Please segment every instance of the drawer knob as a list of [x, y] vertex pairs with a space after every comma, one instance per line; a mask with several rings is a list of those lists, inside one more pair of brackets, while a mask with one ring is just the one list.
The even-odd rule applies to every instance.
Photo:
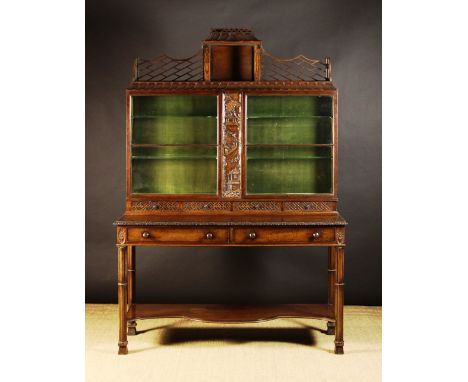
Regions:
[[207, 240], [212, 240], [214, 237], [213, 233], [209, 232], [205, 235], [205, 236]]
[[256, 239], [256, 233], [254, 232], [250, 232], [248, 235], [249, 239], [253, 240]]
[[145, 231], [142, 233], [142, 237], [146, 239], [150, 237], [150, 233], [146, 231]]
[[320, 237], [320, 233], [318, 232], [314, 232], [312, 235], [312, 239], [315, 240], [319, 238]]

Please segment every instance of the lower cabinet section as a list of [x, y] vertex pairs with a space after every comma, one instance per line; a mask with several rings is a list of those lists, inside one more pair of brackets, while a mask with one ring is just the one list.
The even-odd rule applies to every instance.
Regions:
[[335, 227], [307, 227], [302, 228], [290, 227], [253, 227], [199, 227], [195, 228], [173, 227], [128, 227], [128, 244], [143, 245], [150, 245], [154, 244], [167, 245], [179, 244], [184, 245], [234, 245], [252, 246], [259, 245], [308, 245], [333, 244], [335, 241]]

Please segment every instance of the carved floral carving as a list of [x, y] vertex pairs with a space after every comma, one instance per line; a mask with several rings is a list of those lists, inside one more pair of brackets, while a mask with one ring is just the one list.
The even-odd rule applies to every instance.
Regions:
[[241, 107], [241, 94], [237, 92], [232, 92], [223, 94], [224, 100], [223, 120], [222, 127], [223, 161], [222, 192], [222, 196], [229, 198], [241, 198], [241, 192], [241, 120], [242, 116]]

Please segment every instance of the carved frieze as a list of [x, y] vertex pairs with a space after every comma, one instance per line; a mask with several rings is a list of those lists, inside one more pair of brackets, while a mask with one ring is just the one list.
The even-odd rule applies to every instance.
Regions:
[[131, 204], [131, 210], [134, 211], [231, 211], [231, 202], [209, 201], [161, 201], [149, 200], [147, 201], [133, 201]]
[[305, 202], [284, 202], [284, 211], [318, 211], [322, 212], [329, 211], [334, 211], [333, 204], [334, 203], [310, 201]]
[[183, 203], [185, 212], [186, 211], [229, 211], [231, 208], [231, 203], [229, 202], [217, 202], [219, 201], [213, 202], [209, 201], [207, 202], [185, 202]]
[[281, 211], [281, 202], [268, 202], [261, 201], [257, 202], [237, 202], [233, 203], [233, 210], [236, 211]]
[[146, 201], [132, 201], [131, 206], [131, 211], [156, 211], [158, 210], [173, 211], [181, 210], [179, 202], [169, 201], [159, 201], [150, 200]]
[[222, 145], [222, 196], [226, 198], [241, 198], [241, 135], [242, 113], [242, 97], [240, 92], [228, 92], [223, 94], [223, 98]]

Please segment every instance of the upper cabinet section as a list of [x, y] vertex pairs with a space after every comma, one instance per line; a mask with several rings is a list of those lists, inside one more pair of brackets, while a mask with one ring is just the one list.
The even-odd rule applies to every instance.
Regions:
[[201, 49], [190, 57], [180, 59], [162, 55], [154, 59], [136, 59], [133, 69], [133, 79], [127, 91], [127, 188], [127, 208], [129, 212], [143, 213], [172, 214], [181, 212], [199, 214], [205, 213], [228, 214], [254, 213], [295, 214], [335, 211], [337, 199], [338, 106], [337, 91], [331, 81], [331, 64], [329, 58], [313, 59], [300, 55], [290, 58], [277, 58], [264, 49], [262, 43], [250, 29], [212, 29], [210, 35], [201, 42]]

